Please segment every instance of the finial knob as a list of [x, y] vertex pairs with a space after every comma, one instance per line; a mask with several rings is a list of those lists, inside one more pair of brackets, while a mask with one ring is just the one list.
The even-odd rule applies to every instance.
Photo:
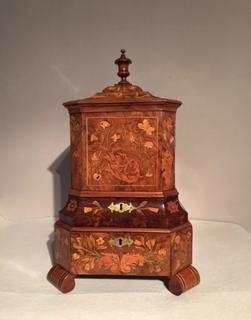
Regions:
[[116, 59], [114, 63], [118, 65], [118, 71], [117, 75], [122, 78], [121, 79], [120, 83], [127, 83], [129, 82], [125, 79], [130, 75], [128, 68], [129, 64], [133, 63], [132, 62], [130, 59], [125, 56], [126, 49], [121, 49], [121, 54], [120, 58]]

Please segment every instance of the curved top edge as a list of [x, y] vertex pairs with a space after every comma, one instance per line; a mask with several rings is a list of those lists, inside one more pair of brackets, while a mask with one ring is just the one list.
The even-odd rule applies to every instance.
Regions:
[[144, 91], [138, 86], [127, 82], [125, 83], [118, 83], [112, 86], [107, 87], [101, 92], [99, 92], [92, 96], [84, 99], [69, 101], [62, 104], [65, 106], [73, 106], [90, 105], [113, 104], [120, 104], [137, 103], [144, 104], [142, 103], [149, 104], [156, 103], [161, 104], [165, 103], [174, 104], [179, 106], [182, 102], [175, 100], [157, 97], [153, 95], [148, 91]]
[[132, 99], [127, 99], [123, 98], [117, 99], [108, 99], [110, 98], [95, 100], [91, 98], [67, 101], [62, 104], [66, 107], [75, 106], [89, 106], [91, 105], [100, 106], [103, 104], [120, 105], [127, 104], [125, 105], [132, 104], [141, 104], [139, 105], [146, 104], [144, 105], [153, 104], [172, 104], [177, 106], [178, 108], [182, 103], [182, 102], [178, 100], [153, 97], [155, 98], [142, 99], [144, 98]]

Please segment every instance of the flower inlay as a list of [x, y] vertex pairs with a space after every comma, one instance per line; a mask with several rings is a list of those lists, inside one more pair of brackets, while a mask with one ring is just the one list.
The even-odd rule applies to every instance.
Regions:
[[102, 117], [87, 117], [86, 121], [87, 137], [87, 163], [86, 168], [87, 184], [90, 186], [124, 186], [128, 185], [143, 186], [155, 186], [157, 182], [158, 154], [158, 118], [153, 116], [144, 118], [140, 117], [130, 117], [123, 116], [114, 118]]
[[71, 272], [74, 274], [101, 274], [105, 272], [107, 274], [139, 274], [139, 273], [152, 275], [157, 274], [161, 275], [168, 274], [170, 269], [170, 238], [165, 234], [160, 234], [156, 235], [152, 234], [133, 233], [129, 234], [112, 234], [99, 232], [95, 233], [87, 233], [83, 234], [75, 232], [71, 240], [71, 248], [72, 265]]
[[67, 206], [67, 210], [71, 212], [73, 212], [77, 209], [78, 205], [78, 204], [77, 200], [72, 199], [68, 202]]
[[175, 201], [169, 201], [167, 204], [167, 208], [169, 212], [173, 214], [174, 213], [180, 212], [179, 211], [179, 207], [177, 202]]

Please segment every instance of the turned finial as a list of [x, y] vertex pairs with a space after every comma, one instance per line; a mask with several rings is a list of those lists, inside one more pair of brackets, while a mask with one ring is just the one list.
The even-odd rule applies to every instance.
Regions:
[[121, 54], [120, 58], [116, 59], [114, 63], [118, 65], [118, 71], [117, 75], [122, 78], [121, 79], [120, 83], [126, 83], [129, 82], [125, 79], [130, 75], [128, 68], [129, 64], [133, 63], [132, 62], [130, 59], [125, 56], [126, 49], [121, 49]]

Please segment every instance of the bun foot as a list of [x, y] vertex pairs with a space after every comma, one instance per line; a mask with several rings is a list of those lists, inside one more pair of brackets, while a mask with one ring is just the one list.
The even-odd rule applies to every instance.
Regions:
[[180, 295], [190, 289], [199, 284], [200, 280], [200, 277], [198, 272], [194, 267], [190, 265], [190, 266], [182, 270], [176, 274], [171, 277], [168, 283], [168, 290], [172, 293], [177, 296]]
[[67, 293], [73, 290], [75, 286], [75, 280], [73, 275], [59, 265], [54, 265], [50, 270], [47, 277], [49, 282], [50, 282], [58, 289], [63, 293]]

